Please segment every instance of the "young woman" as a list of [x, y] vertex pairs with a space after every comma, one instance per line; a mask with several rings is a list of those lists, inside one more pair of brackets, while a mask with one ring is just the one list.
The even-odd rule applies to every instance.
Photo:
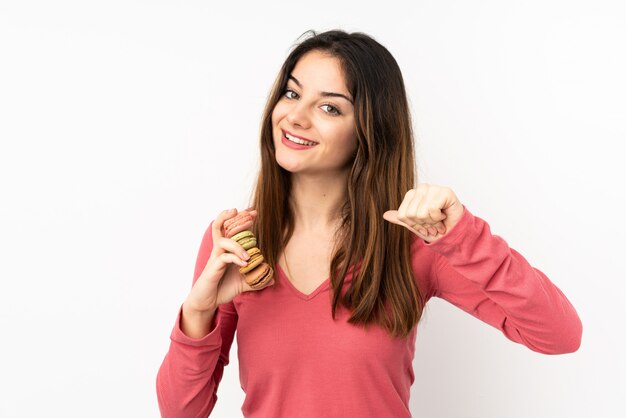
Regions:
[[410, 417], [409, 396], [414, 377], [412, 365], [417, 326], [427, 301], [435, 295], [502, 331], [507, 338], [539, 353], [556, 354], [577, 351], [583, 327], [572, 304], [548, 278], [498, 236], [491, 234], [487, 222], [469, 212], [450, 188], [417, 182], [411, 121], [401, 70], [388, 50], [367, 35], [336, 30], [316, 34], [297, 45], [282, 66], [265, 109], [260, 140], [261, 167], [250, 209], [255, 221], [249, 225], [267, 262], [274, 268], [274, 279], [264, 288], [254, 291], [246, 284], [238, 270], [248, 259], [242, 245], [224, 236], [223, 222], [237, 214], [236, 210], [221, 212], [207, 229], [198, 254], [192, 288], [181, 307], [172, 332], [170, 348], [157, 374], [157, 393], [162, 417], [207, 417], [213, 409], [236, 329], [241, 386], [246, 395], [241, 412], [249, 418], [284, 417]]

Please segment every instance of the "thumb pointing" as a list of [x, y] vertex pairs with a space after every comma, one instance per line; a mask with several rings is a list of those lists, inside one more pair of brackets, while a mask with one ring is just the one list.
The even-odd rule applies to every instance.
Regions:
[[383, 218], [388, 221], [399, 225], [404, 225], [397, 219], [397, 215], [398, 211], [396, 210], [388, 210], [390, 211], [386, 211], [383, 215]]
[[383, 218], [388, 221], [390, 222], [406, 228], [412, 232], [417, 234], [418, 232], [414, 229], [400, 220], [399, 220], [397, 216], [398, 212], [397, 210], [391, 210], [384, 213], [383, 214]]

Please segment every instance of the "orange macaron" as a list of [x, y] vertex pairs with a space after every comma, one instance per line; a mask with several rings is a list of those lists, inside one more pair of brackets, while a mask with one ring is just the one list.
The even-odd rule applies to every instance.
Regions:
[[264, 287], [267, 283], [271, 281], [273, 277], [273, 270], [268, 263], [263, 262], [258, 266], [249, 272], [244, 274], [245, 279], [248, 284], [251, 288], [256, 289]]

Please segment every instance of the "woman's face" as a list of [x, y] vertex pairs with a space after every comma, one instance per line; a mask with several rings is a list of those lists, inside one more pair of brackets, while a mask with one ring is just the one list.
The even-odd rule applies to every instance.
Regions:
[[[353, 99], [347, 89], [343, 73], [338, 59], [315, 50], [307, 53], [300, 58], [290, 75], [285, 91], [272, 112], [273, 137], [277, 162], [284, 169], [293, 173], [307, 173], [312, 174], [343, 170], [350, 165], [357, 146], [356, 131], [354, 117]], [[305, 145], [295, 144], [286, 138], [295, 136], [307, 142]]]

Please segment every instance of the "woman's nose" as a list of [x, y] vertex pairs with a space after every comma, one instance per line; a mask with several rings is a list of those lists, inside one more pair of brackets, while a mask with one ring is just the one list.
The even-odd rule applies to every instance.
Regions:
[[308, 127], [309, 123], [310, 123], [309, 116], [303, 104], [299, 103], [293, 106], [288, 113], [286, 118], [289, 123], [293, 125], [297, 125], [304, 128]]

